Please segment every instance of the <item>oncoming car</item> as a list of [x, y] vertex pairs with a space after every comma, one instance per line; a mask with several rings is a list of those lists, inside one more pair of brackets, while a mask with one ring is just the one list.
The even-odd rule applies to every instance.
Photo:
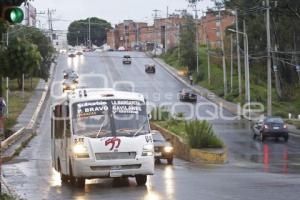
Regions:
[[78, 82], [77, 82], [73, 80], [67, 79], [65, 81], [64, 79], [62, 86], [63, 88], [63, 92], [72, 91], [76, 89], [77, 87]]
[[169, 141], [165, 139], [163, 135], [158, 131], [154, 130], [151, 130], [152, 133], [154, 145], [154, 152], [155, 160], [158, 161], [161, 159], [166, 159], [169, 165], [173, 163], [173, 157], [174, 151], [173, 147]]
[[132, 60], [130, 56], [131, 55], [124, 55], [122, 61], [123, 64], [131, 64]]
[[179, 100], [182, 101], [186, 101], [197, 102], [197, 96], [192, 90], [188, 89], [181, 89], [183, 90], [179, 91]]
[[147, 175], [154, 175], [154, 151], [152, 133], [151, 135], [148, 115], [146, 109], [146, 103], [143, 95], [138, 93], [124, 92], [115, 91], [111, 89], [76, 89], [74, 92], [70, 93], [62, 100], [52, 105], [52, 117], [51, 115], [52, 132], [51, 136], [52, 140], [52, 160], [53, 166], [61, 175], [61, 179], [63, 183], [70, 183], [78, 186], [83, 187], [86, 179], [102, 178], [109, 177], [113, 178], [126, 177], [135, 177], [137, 185], [144, 185], [147, 181]]
[[150, 64], [145, 65], [145, 72], [148, 73], [155, 73], [156, 69], [155, 66], [156, 65], [152, 63]]

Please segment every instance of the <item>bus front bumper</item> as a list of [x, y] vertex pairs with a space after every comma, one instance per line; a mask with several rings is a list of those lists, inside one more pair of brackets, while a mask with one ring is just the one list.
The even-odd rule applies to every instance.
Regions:
[[86, 178], [93, 178], [116, 177], [128, 177], [138, 175], [154, 175], [154, 158], [151, 156], [146, 156], [144, 157], [140, 157], [135, 159], [127, 160], [95, 160], [94, 158], [90, 159], [72, 159], [72, 170], [73, 176], [77, 177]]

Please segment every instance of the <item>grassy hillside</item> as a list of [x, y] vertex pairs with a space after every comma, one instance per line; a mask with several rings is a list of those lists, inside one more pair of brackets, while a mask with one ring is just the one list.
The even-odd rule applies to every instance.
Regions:
[[[237, 66], [238, 65], [234, 64], [233, 82], [233, 86], [231, 91], [230, 78], [230, 60], [229, 55], [226, 59], [227, 74], [228, 88], [228, 95], [224, 97], [223, 77], [222, 60], [220, 57], [213, 55], [210, 56], [211, 64], [211, 84], [209, 84], [208, 79], [208, 69], [206, 47], [200, 47], [199, 52], [199, 58], [200, 62], [199, 75], [195, 71], [193, 75], [197, 83], [203, 87], [207, 88], [215, 93], [229, 101], [238, 103], [236, 102], [244, 103], [245, 99], [244, 94], [241, 96], [239, 96], [238, 89], [238, 79]], [[267, 99], [267, 82], [266, 73], [267, 69], [265, 64], [260, 64], [263, 62], [258, 62], [250, 61], [250, 71], [251, 93], [251, 101], [255, 101], [260, 102], [266, 105]], [[296, 86], [294, 85], [289, 87], [290, 91], [291, 91], [289, 97], [282, 100], [279, 99], [276, 94], [274, 80], [273, 81], [273, 115], [281, 116], [287, 118], [288, 114], [292, 112], [293, 116], [297, 116], [300, 112], [300, 85]], [[178, 52], [176, 48], [171, 50], [167, 53], [161, 56], [161, 57], [165, 62], [179, 70], [185, 68], [180, 63], [178, 59]], [[242, 86], [243, 91], [245, 91], [244, 78], [244, 69], [243, 60], [241, 60], [242, 74], [243, 77]]]

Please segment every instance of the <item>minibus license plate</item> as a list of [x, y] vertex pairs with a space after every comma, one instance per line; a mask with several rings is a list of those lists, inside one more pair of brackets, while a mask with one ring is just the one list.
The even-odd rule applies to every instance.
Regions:
[[110, 176], [111, 178], [122, 177], [122, 173], [118, 171], [111, 170], [110, 172]]

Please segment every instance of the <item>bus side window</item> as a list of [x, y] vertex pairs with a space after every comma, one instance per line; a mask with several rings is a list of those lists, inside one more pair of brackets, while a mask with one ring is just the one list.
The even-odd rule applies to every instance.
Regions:
[[64, 126], [64, 121], [62, 113], [62, 105], [57, 105], [56, 107], [55, 105], [54, 116], [54, 130], [55, 134], [54, 135], [55, 139], [59, 139], [63, 138]]
[[71, 135], [70, 127], [69, 110], [69, 106], [66, 104], [62, 106], [63, 111], [62, 113], [64, 114], [62, 114], [64, 118], [64, 124], [65, 132], [65, 136], [69, 138]]

